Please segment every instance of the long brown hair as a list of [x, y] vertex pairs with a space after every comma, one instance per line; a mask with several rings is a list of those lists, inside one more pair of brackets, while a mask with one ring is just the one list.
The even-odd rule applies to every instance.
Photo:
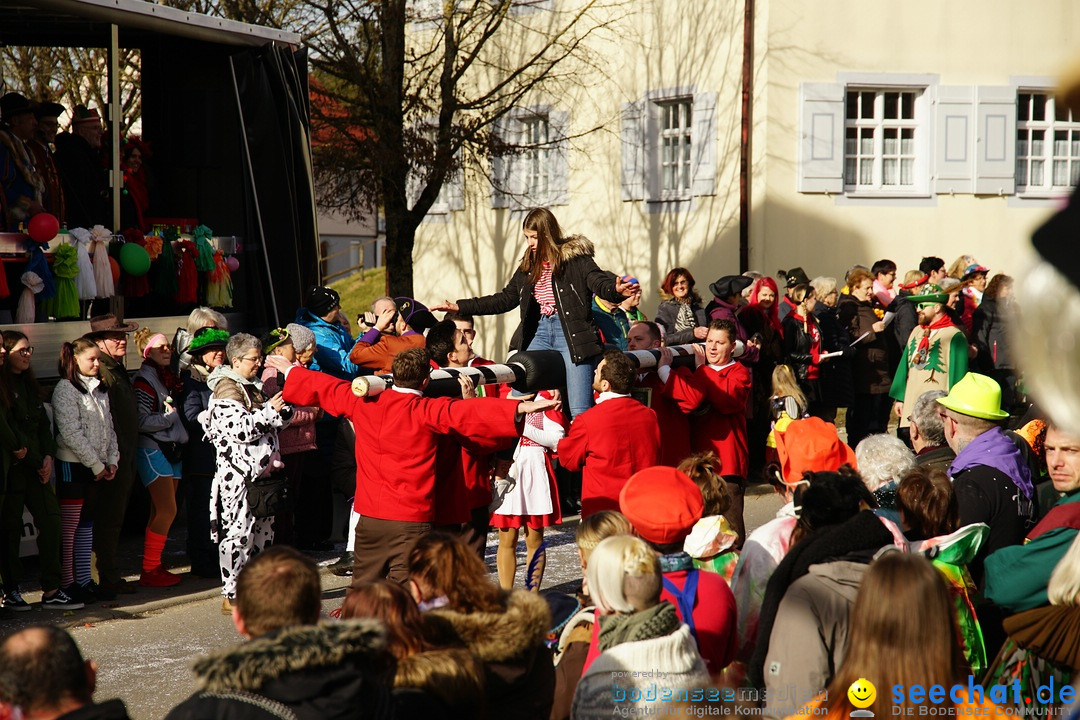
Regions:
[[[7, 407], [11, 407], [14, 400], [12, 389], [15, 374], [11, 370], [10, 358], [12, 349], [22, 340], [29, 342], [29, 338], [23, 333], [15, 330], [5, 330], [2, 334], [3, 344], [9, 358], [0, 369], [0, 401]], [[21, 375], [21, 379], [35, 398], [41, 400], [44, 396], [41, 388], [36, 379], [32, 367], [28, 367]]]
[[96, 343], [84, 337], [80, 337], [72, 342], [66, 342], [62, 344], [57, 366], [60, 377], [69, 381], [75, 389], [85, 395], [88, 390], [80, 378], [76, 357], [91, 349], [98, 349]]
[[725, 482], [721, 476], [722, 469], [720, 460], [713, 451], [691, 455], [683, 460], [679, 465], [677, 469], [687, 475], [700, 489], [704, 502], [703, 517], [711, 517], [724, 514], [730, 508], [731, 498]]
[[558, 247], [564, 240], [558, 221], [549, 209], [541, 207], [531, 209], [524, 218], [522, 225], [522, 231], [536, 231], [538, 238], [536, 249], [526, 248], [519, 269], [530, 273], [530, 281], [534, 283], [540, 279], [545, 261], [550, 264], [552, 275], [556, 275], [561, 264], [561, 254]]
[[[937, 684], [947, 688], [962, 681], [970, 671], [957, 640], [955, 609], [942, 576], [923, 555], [889, 552], [872, 563], [862, 581], [850, 618], [847, 648], [843, 662], [827, 688], [826, 714], [849, 714], [853, 709], [847, 697], [848, 687], [860, 678], [868, 679], [877, 688], [877, 696], [871, 708], [877, 717], [900, 715], [891, 701], [890, 690], [896, 684], [908, 689], [917, 684], [927, 687]], [[902, 707], [915, 707], [906, 695]]]
[[446, 596], [450, 608], [466, 614], [474, 612], [496, 612], [504, 609], [503, 592], [490, 579], [486, 567], [473, 551], [458, 539], [446, 533], [432, 532], [420, 539], [408, 554], [408, 569], [410, 578], [430, 590], [431, 597]]
[[382, 580], [364, 582], [349, 589], [342, 607], [341, 619], [348, 619], [369, 617], [381, 620], [386, 628], [387, 648], [397, 661], [425, 650], [429, 647], [423, 636], [423, 620], [420, 612], [411, 596], [400, 584]]

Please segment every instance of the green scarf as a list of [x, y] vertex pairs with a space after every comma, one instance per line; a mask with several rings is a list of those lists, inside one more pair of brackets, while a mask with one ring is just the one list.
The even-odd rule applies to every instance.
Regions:
[[602, 652], [624, 643], [653, 639], [670, 635], [678, 629], [680, 622], [675, 609], [671, 603], [664, 601], [649, 609], [630, 614], [599, 615], [600, 628], [599, 637], [599, 647]]

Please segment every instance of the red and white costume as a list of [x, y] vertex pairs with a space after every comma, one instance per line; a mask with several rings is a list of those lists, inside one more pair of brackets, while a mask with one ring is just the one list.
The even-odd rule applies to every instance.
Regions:
[[[514, 453], [514, 461], [507, 475], [514, 480], [512, 487], [505, 494], [500, 505], [492, 512], [491, 525], [497, 528], [519, 528], [525, 525], [531, 528], [547, 527], [561, 522], [560, 504], [550, 457], [566, 433], [568, 421], [564, 412], [560, 409], [526, 414], [522, 436]], [[554, 396], [548, 391], [542, 391], [539, 396], [547, 400]]]

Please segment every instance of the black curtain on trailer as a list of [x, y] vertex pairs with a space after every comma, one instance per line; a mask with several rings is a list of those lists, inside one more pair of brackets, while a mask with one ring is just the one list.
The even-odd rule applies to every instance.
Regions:
[[[241, 236], [240, 267], [233, 275], [235, 309], [245, 315], [246, 329], [257, 332], [291, 321], [307, 290], [317, 279], [317, 234], [308, 144], [306, 55], [277, 45], [237, 52], [237, 47], [164, 37], [143, 49], [143, 133], [154, 151], [149, 164], [156, 180], [151, 203], [151, 215], [175, 218], [196, 218], [219, 235]], [[150, 296], [127, 304], [129, 317], [163, 315], [161, 300]], [[187, 312], [190, 308], [169, 307], [169, 314]]]
[[[265, 258], [250, 258], [249, 262], [269, 263], [269, 282], [264, 272], [247, 276], [267, 286], [250, 288], [252, 297], [263, 298], [277, 307], [279, 325], [291, 322], [308, 289], [317, 282], [317, 228], [311, 172], [308, 113], [308, 93], [306, 52], [268, 45], [261, 48], [233, 54], [230, 59], [235, 80], [245, 147], [240, 148], [249, 198], [249, 207], [255, 214], [249, 224], [249, 238], [260, 241], [266, 252]], [[273, 314], [267, 306], [266, 324], [273, 324]]]

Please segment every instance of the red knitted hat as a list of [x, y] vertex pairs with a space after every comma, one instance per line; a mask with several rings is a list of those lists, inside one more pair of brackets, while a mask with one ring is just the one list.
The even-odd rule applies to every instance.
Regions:
[[620, 492], [620, 509], [640, 536], [647, 541], [659, 545], [664, 545], [682, 541], [690, 532], [702, 515], [704, 504], [700, 490], [688, 476], [673, 467], [665, 466], [654, 466], [640, 471], [631, 476]]

